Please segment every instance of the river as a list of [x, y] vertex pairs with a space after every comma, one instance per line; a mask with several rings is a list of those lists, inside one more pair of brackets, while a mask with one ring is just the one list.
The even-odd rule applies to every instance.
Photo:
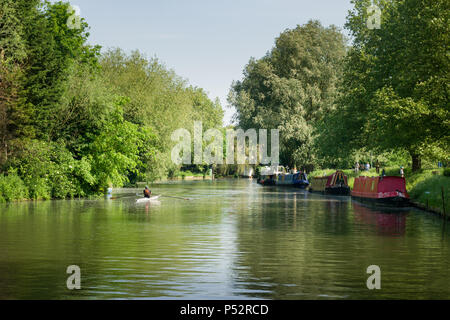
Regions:
[[[112, 200], [71, 200], [13, 203], [0, 205], [0, 299], [324, 299], [450, 299], [450, 225], [444, 230], [442, 220], [431, 214], [414, 209], [397, 212], [373, 210], [344, 198], [315, 195], [296, 189], [259, 186], [252, 180], [217, 180], [169, 183], [152, 186], [152, 193], [186, 197], [191, 201], [163, 197], [159, 203], [135, 204], [137, 190], [123, 190]], [[66, 273], [68, 265], [78, 265], [81, 271], [81, 290], [68, 290], [65, 283], [70, 275]], [[369, 290], [366, 285], [369, 265], [378, 265], [381, 271], [381, 290]]]

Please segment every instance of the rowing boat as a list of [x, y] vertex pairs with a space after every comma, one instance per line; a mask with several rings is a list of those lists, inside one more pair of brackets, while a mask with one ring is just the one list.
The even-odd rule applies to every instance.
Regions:
[[153, 196], [149, 198], [144, 198], [138, 199], [137, 198], [136, 203], [142, 203], [154, 201], [158, 201], [158, 200], [160, 197], [160, 195], [156, 196]]

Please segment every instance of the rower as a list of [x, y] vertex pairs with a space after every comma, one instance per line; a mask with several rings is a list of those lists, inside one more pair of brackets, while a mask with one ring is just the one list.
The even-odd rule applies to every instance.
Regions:
[[151, 191], [147, 185], [144, 190], [144, 197], [146, 198], [150, 198], [151, 196]]

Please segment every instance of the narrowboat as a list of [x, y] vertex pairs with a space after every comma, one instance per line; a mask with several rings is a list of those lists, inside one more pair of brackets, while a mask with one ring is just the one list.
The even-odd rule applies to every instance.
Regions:
[[270, 185], [275, 185], [275, 178], [278, 173], [279, 173], [278, 168], [279, 167], [264, 167], [260, 168], [260, 173], [256, 183], [267, 186]]
[[311, 192], [315, 192], [325, 194], [346, 196], [350, 195], [350, 188], [348, 185], [348, 179], [342, 170], [338, 170], [330, 176], [316, 177], [312, 178], [311, 183], [309, 190]]
[[405, 179], [402, 177], [393, 176], [375, 177], [370, 177], [360, 176], [355, 179], [354, 186], [351, 195], [353, 199], [366, 203], [378, 206], [401, 207], [405, 207], [409, 206], [409, 196], [406, 190], [406, 186]]
[[257, 182], [262, 185], [290, 186], [299, 188], [304, 189], [309, 186], [309, 182], [307, 178], [307, 174], [303, 172], [299, 172], [287, 173], [286, 170], [283, 166], [277, 166], [275, 167], [265, 167], [261, 169], [261, 173], [259, 178]]

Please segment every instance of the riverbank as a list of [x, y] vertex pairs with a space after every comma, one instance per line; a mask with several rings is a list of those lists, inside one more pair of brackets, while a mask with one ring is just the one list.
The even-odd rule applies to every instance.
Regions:
[[[442, 195], [442, 190], [444, 190], [445, 213], [450, 217], [450, 177], [444, 175], [444, 169], [426, 169], [416, 173], [412, 173], [410, 169], [405, 169], [406, 185], [407, 189], [412, 201], [418, 208], [440, 214], [444, 214]], [[34, 198], [29, 195], [28, 188], [18, 176], [14, 175], [8, 176], [0, 176], [0, 202], [7, 202], [33, 200], [45, 200], [52, 199], [50, 191], [46, 197], [38, 197]], [[183, 181], [212, 180], [212, 177], [208, 175], [204, 176], [201, 174], [193, 174], [189, 172], [183, 172], [183, 174], [173, 178], [161, 179], [153, 183], [161, 183], [173, 181]], [[355, 178], [359, 176], [377, 176], [376, 170], [354, 172], [356, 171], [350, 169], [343, 170], [348, 177], [349, 186], [353, 188]], [[332, 169], [315, 170], [309, 174], [309, 177], [329, 175], [336, 171]], [[386, 168], [386, 175], [399, 175], [399, 168]], [[146, 183], [137, 183], [137, 187], [143, 187]], [[99, 195], [92, 195], [86, 198], [99, 198]]]
[[[445, 211], [448, 217], [450, 214], [450, 177], [444, 175], [444, 169], [424, 169], [418, 172], [414, 173], [409, 169], [405, 169], [406, 187], [413, 203], [418, 207], [441, 215], [444, 214], [442, 196], [442, 187], [444, 192]], [[352, 168], [348, 170], [343, 170], [348, 177], [348, 183], [351, 188], [353, 188], [355, 178], [359, 176], [377, 176], [376, 170], [364, 171], [355, 172]], [[330, 175], [336, 171], [333, 169], [315, 170], [309, 174], [310, 179], [315, 176]], [[399, 176], [399, 168], [385, 168], [386, 175]]]
[[[17, 174], [14, 173], [9, 175], [0, 175], [0, 203], [16, 202], [23, 201], [49, 200], [68, 199], [102, 199], [105, 195], [106, 189], [102, 188], [101, 193], [85, 195], [73, 194], [75, 193], [65, 196], [59, 196], [54, 191], [56, 183], [50, 182], [47, 184], [38, 185], [40, 192], [35, 192], [31, 191], [37, 186], [31, 186], [23, 181]], [[213, 180], [212, 175], [204, 175], [200, 173], [193, 173], [189, 171], [184, 172], [180, 172], [177, 176], [169, 178], [162, 178], [152, 182], [139, 182], [135, 184], [126, 186], [127, 187], [134, 187], [143, 188], [147, 185], [155, 183], [163, 183], [175, 181], [194, 181]], [[234, 176], [228, 176], [227, 178], [234, 178]], [[224, 178], [221, 176], [217, 178]], [[58, 186], [61, 188], [64, 186]]]

